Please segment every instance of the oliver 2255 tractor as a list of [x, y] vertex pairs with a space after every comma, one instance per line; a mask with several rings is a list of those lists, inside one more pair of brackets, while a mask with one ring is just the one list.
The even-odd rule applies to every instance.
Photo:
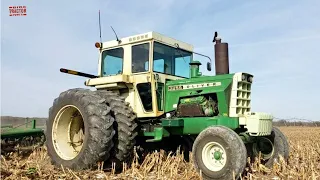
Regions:
[[[191, 151], [194, 166], [202, 175], [205, 179], [231, 179], [234, 175], [238, 176], [243, 172], [247, 162], [247, 156], [252, 159], [260, 154], [265, 165], [270, 166], [281, 156], [286, 160], [289, 155], [288, 143], [285, 136], [277, 128], [272, 125], [273, 118], [270, 114], [251, 111], [251, 88], [253, 81], [253, 75], [241, 72], [229, 74], [228, 43], [222, 43], [216, 32], [214, 39], [216, 76], [205, 76], [199, 71], [201, 63], [193, 58], [195, 54], [202, 55], [193, 51], [193, 46], [155, 32], [146, 33], [106, 42], [95, 43], [99, 53], [98, 76], [61, 68], [60, 72], [87, 77], [85, 85], [97, 89], [93, 90], [79, 88], [71, 89], [61, 93], [50, 108], [46, 131], [46, 145], [53, 164], [74, 169], [85, 169], [95, 167], [98, 162], [108, 162], [118, 164], [125, 162], [130, 162], [135, 146], [151, 147], [159, 146], [164, 149], [173, 144], [181, 147], [187, 152]], [[211, 60], [207, 65], [207, 69], [211, 72]]]

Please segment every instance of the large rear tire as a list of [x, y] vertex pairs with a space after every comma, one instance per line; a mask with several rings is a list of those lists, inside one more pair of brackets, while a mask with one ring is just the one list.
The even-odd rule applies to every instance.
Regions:
[[247, 152], [244, 144], [240, 137], [235, 132], [228, 128], [223, 126], [212, 126], [214, 127], [209, 127], [202, 131], [197, 137], [193, 145], [192, 155], [195, 167], [198, 172], [202, 171], [201, 172], [203, 179], [217, 179], [221, 180], [228, 179], [233, 179], [233, 175], [237, 179], [239, 178], [240, 174], [242, 174], [246, 165]]
[[46, 143], [48, 154], [51, 158], [52, 163], [60, 167], [60, 165], [76, 170], [93, 168], [97, 166], [98, 162], [106, 161], [110, 156], [110, 150], [114, 145], [112, 139], [115, 133], [113, 126], [114, 120], [110, 113], [110, 109], [100, 97], [94, 92], [87, 89], [77, 88], [79, 89], [71, 89], [61, 93], [59, 97], [55, 99], [53, 105], [49, 111], [49, 117], [46, 123]]
[[114, 125], [114, 129], [117, 131], [113, 139], [115, 144], [114, 148], [112, 150], [110, 161], [115, 164], [115, 166], [117, 169], [121, 167], [123, 162], [127, 163], [131, 163], [132, 157], [133, 157], [134, 147], [136, 144], [136, 138], [138, 134], [138, 125], [136, 121], [136, 116], [134, 112], [129, 103], [125, 102], [124, 98], [116, 93], [106, 90], [97, 90], [97, 92], [100, 96], [106, 100], [107, 105], [111, 107], [111, 113], [115, 120]]

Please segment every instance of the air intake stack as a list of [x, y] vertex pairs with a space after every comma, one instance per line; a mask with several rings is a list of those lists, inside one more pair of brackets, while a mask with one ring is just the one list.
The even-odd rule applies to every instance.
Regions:
[[227, 74], [229, 74], [229, 62], [228, 47], [228, 43], [223, 43], [221, 42], [221, 38], [217, 37], [217, 32], [215, 32], [215, 36], [214, 37], [213, 42], [215, 42], [214, 48], [215, 50], [215, 65], [216, 75]]

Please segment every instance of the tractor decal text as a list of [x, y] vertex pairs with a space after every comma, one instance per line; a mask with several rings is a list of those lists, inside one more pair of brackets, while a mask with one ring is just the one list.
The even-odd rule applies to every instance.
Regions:
[[26, 10], [26, 6], [9, 6], [9, 16], [26, 16], [27, 14]]
[[203, 88], [218, 86], [221, 86], [221, 82], [213, 82], [211, 83], [207, 83], [193, 84], [181, 85], [169, 86], [168, 89], [169, 91], [184, 90], [188, 89]]

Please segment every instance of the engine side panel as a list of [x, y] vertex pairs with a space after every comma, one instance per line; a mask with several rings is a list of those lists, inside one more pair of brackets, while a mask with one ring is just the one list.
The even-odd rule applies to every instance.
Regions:
[[[178, 109], [179, 105], [181, 106], [182, 99], [189, 98], [211, 94], [216, 94], [218, 103], [219, 114], [224, 116], [228, 116], [230, 89], [232, 81], [233, 74], [226, 74], [224, 75], [220, 75], [212, 77], [207, 77], [205, 76], [197, 78], [169, 81], [166, 83], [165, 92], [165, 112], [173, 111]], [[183, 105], [187, 103], [182, 103]]]

